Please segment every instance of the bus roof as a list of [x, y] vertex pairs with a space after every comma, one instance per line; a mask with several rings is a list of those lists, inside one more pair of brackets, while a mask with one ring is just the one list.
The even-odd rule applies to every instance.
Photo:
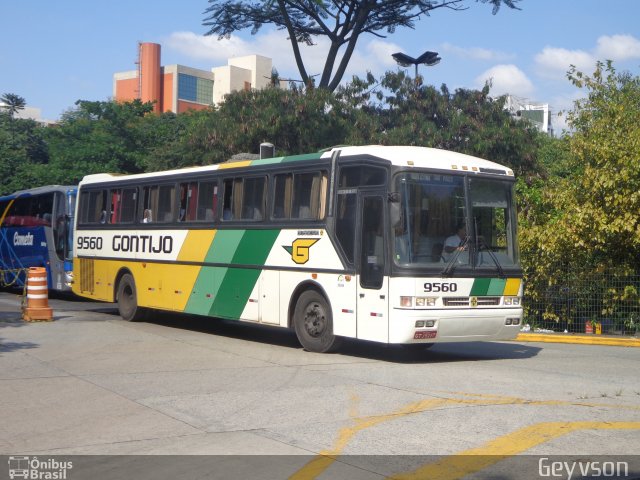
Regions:
[[67, 192], [73, 190], [73, 191], [77, 190], [77, 186], [69, 185], [48, 185], [46, 186], [42, 186], [29, 189], [20, 190], [0, 197], [0, 201], [9, 200], [16, 198], [19, 196], [30, 196], [42, 194], [57, 191], [62, 191]]
[[125, 179], [129, 180], [154, 178], [189, 173], [203, 173], [232, 168], [251, 167], [273, 164], [324, 159], [330, 159], [335, 151], [339, 149], [341, 158], [354, 157], [376, 158], [389, 161], [392, 165], [410, 168], [425, 168], [449, 171], [467, 171], [493, 173], [513, 176], [513, 170], [500, 164], [469, 155], [433, 148], [413, 146], [390, 146], [371, 145], [367, 146], [342, 146], [319, 152], [313, 153], [253, 160], [233, 160], [212, 165], [191, 167], [171, 170], [128, 175], [103, 173], [88, 175], [83, 178], [81, 184], [100, 183]]
[[[403, 167], [425, 168], [452, 171], [470, 171], [491, 170], [495, 173], [499, 171], [506, 175], [513, 176], [513, 171], [503, 165], [477, 157], [446, 150], [434, 148], [413, 146], [388, 146], [373, 145], [369, 146], [339, 147], [341, 151], [341, 157], [354, 156], [370, 156], [390, 161], [392, 165]], [[324, 156], [330, 156], [334, 150], [325, 153]]]

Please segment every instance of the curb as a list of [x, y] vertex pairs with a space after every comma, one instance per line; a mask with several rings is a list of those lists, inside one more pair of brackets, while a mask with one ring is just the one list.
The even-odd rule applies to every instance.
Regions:
[[564, 343], [574, 344], [597, 345], [633, 347], [640, 347], [640, 338], [635, 338], [623, 337], [619, 338], [610, 336], [592, 335], [558, 334], [547, 334], [525, 333], [519, 333], [514, 341], [529, 342]]

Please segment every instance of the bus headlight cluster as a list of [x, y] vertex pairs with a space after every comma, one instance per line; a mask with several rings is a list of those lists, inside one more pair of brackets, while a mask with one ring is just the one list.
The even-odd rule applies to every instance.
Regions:
[[505, 325], [519, 325], [520, 323], [520, 318], [506, 318], [505, 323]]
[[416, 306], [423, 307], [431, 307], [435, 306], [437, 297], [416, 297]]
[[422, 297], [400, 296], [400, 306], [405, 308], [409, 308], [413, 307], [415, 299], [415, 307], [432, 307], [436, 305], [437, 297]]
[[514, 306], [518, 306], [521, 305], [521, 298], [519, 297], [504, 297], [504, 305]]

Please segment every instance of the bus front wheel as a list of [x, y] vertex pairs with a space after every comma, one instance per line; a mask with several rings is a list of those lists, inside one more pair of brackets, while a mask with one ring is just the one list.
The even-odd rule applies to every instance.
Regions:
[[131, 321], [141, 320], [144, 316], [144, 310], [138, 306], [135, 282], [131, 274], [126, 274], [122, 276], [118, 285], [117, 297], [118, 309], [121, 316], [124, 320]]
[[311, 352], [324, 353], [330, 352], [336, 350], [341, 342], [341, 338], [334, 335], [333, 330], [332, 316], [330, 307], [325, 299], [321, 294], [314, 290], [308, 290], [300, 295], [295, 307], [294, 316], [294, 326], [297, 337], [304, 349]]

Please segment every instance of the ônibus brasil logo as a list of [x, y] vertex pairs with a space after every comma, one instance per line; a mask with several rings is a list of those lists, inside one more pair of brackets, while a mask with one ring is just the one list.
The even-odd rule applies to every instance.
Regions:
[[67, 471], [73, 469], [73, 462], [69, 461], [60, 461], [55, 459], [49, 458], [45, 460], [39, 460], [38, 457], [20, 456], [9, 456], [8, 461], [9, 476], [12, 480], [16, 478], [46, 480], [67, 480]]
[[284, 249], [290, 254], [293, 261], [297, 264], [304, 264], [308, 262], [310, 257], [309, 253], [310, 247], [314, 245], [319, 239], [307, 238], [298, 238], [294, 240], [291, 246], [283, 246]]

